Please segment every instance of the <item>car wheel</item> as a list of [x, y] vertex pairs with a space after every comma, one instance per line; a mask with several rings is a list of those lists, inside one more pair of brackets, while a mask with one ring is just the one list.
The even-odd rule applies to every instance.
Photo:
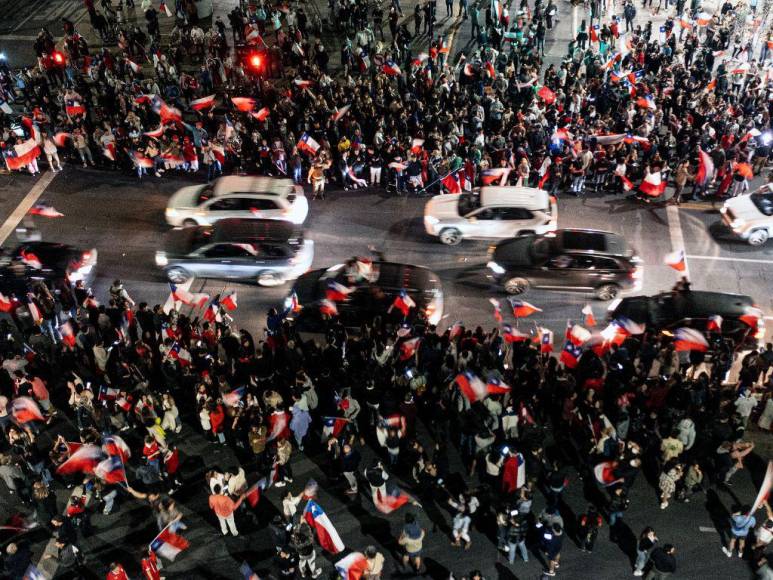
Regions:
[[261, 272], [257, 277], [257, 281], [258, 285], [265, 287], [273, 287], [278, 286], [284, 284], [284, 280], [278, 274], [274, 272], [267, 271], [265, 272]]
[[178, 267], [174, 267], [166, 270], [166, 275], [169, 281], [175, 284], [180, 284], [184, 283], [193, 278], [193, 277], [189, 272], [182, 268]]
[[618, 295], [621, 289], [615, 284], [605, 284], [596, 288], [595, 294], [598, 299], [604, 301], [609, 301], [615, 299]]
[[441, 231], [440, 237], [441, 242], [447, 245], [457, 245], [461, 242], [462, 238], [461, 232], [457, 229], [453, 228], [448, 228]]
[[195, 220], [188, 218], [183, 221], [182, 225], [185, 227], [193, 227], [198, 226], [198, 224]]
[[530, 283], [527, 279], [520, 277], [513, 277], [506, 280], [504, 284], [504, 289], [507, 294], [514, 295], [520, 295], [526, 293], [530, 287]]
[[750, 245], [755, 246], [759, 246], [764, 244], [768, 240], [769, 236], [767, 229], [755, 229], [750, 233], [747, 241]]

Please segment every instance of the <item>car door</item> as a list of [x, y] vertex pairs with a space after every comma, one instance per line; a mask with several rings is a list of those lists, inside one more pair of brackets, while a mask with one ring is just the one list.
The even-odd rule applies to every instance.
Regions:
[[197, 276], [202, 277], [234, 279], [251, 277], [257, 258], [257, 251], [246, 248], [246, 244], [224, 243], [218, 243], [207, 247], [201, 251], [197, 265]]
[[594, 262], [594, 266], [588, 270], [588, 281], [591, 286], [595, 288], [604, 284], [616, 284], [620, 285], [621, 282], [620, 277], [623, 272], [619, 263], [612, 258], [596, 256], [591, 258]]
[[497, 208], [500, 215], [500, 228], [504, 237], [516, 236], [524, 230], [533, 232], [533, 226], [534, 214], [529, 210], [523, 208], [513, 207], [507, 208]]
[[497, 208], [480, 208], [465, 217], [465, 222], [463, 225], [463, 233], [465, 237], [470, 238], [484, 239], [491, 238], [498, 238], [497, 229], [500, 224], [500, 217]]
[[210, 225], [222, 219], [241, 217], [243, 214], [241, 198], [228, 196], [230, 197], [216, 197], [206, 202], [201, 216], [199, 221], [206, 225]]
[[588, 274], [593, 266], [592, 257], [581, 255], [574, 255], [566, 253], [551, 256], [541, 269], [533, 285], [556, 289], [577, 290], [589, 288]]
[[278, 219], [282, 217], [282, 211], [274, 200], [262, 198], [243, 197], [241, 201], [243, 214], [239, 217], [251, 217], [267, 219]]

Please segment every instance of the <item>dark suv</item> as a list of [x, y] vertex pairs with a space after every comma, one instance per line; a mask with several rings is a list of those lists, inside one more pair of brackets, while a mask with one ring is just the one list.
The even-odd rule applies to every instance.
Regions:
[[642, 282], [642, 269], [638, 266], [639, 260], [623, 238], [617, 234], [595, 230], [565, 229], [543, 236], [530, 236], [514, 238], [501, 242], [490, 249], [488, 267], [494, 280], [510, 295], [520, 295], [532, 288], [538, 288], [568, 291], [592, 291], [600, 300], [611, 300], [617, 297], [621, 290], [640, 290]]

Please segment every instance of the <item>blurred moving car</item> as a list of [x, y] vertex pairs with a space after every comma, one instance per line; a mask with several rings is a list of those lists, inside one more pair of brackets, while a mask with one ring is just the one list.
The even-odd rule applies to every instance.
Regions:
[[[81, 280], [87, 286], [91, 284], [95, 277], [98, 258], [98, 251], [94, 248], [86, 250], [73, 247], [69, 245], [55, 242], [31, 241], [22, 244], [6, 255], [4, 259], [25, 265], [26, 270], [25, 274], [29, 279], [50, 282], [66, 280], [73, 284]], [[8, 263], [2, 269], [14, 268]], [[12, 274], [4, 272], [0, 275], [4, 276]]]
[[721, 316], [721, 335], [731, 339], [736, 345], [763, 340], [765, 332], [765, 322], [763, 317], [751, 317], [756, 321], [753, 325], [743, 321], [740, 317], [747, 317], [752, 310], [757, 308], [752, 298], [745, 295], [717, 292], [690, 290], [683, 292], [671, 292], [650, 296], [637, 296], [622, 298], [611, 303], [608, 308], [608, 317], [612, 319], [627, 318], [639, 324], [646, 324], [648, 330], [669, 332], [681, 327], [690, 327], [705, 333], [708, 329], [709, 319], [713, 316]]
[[741, 195], [728, 199], [720, 210], [723, 222], [733, 231], [734, 235], [745, 241], [752, 246], [764, 245], [773, 234], [773, 193], [766, 188], [753, 193]]
[[184, 187], [176, 192], [169, 200], [165, 212], [166, 222], [173, 226], [209, 225], [226, 218], [256, 218], [282, 220], [297, 224], [303, 224], [307, 218], [309, 206], [301, 186], [297, 186], [289, 179], [252, 176], [228, 176], [219, 178], [210, 184]]
[[310, 268], [314, 254], [313, 240], [304, 239], [302, 227], [287, 222], [265, 219], [245, 219], [231, 218], [219, 221], [213, 225], [179, 228], [175, 228], [166, 234], [163, 249], [156, 252], [155, 261], [172, 283], [181, 284], [195, 277], [255, 280], [260, 286], [276, 286], [296, 278]]
[[641, 290], [643, 271], [639, 265], [640, 261], [634, 251], [620, 235], [599, 230], [563, 229], [544, 236], [529, 236], [506, 240], [489, 249], [489, 261], [487, 265], [493, 278], [509, 295], [522, 295], [531, 288], [538, 288], [567, 291], [592, 291], [599, 300], [611, 300], [617, 297], [622, 290]]
[[480, 193], [466, 193], [434, 196], [425, 204], [424, 223], [427, 234], [439, 237], [440, 241], [448, 245], [456, 245], [464, 239], [501, 239], [528, 234], [542, 234], [556, 230], [557, 224], [557, 207], [556, 200], [543, 190], [526, 187], [492, 187], [481, 187]]
[[[368, 280], [352, 284], [346, 264], [338, 264], [329, 268], [311, 271], [299, 277], [285, 303], [285, 309], [291, 309], [294, 296], [301, 308], [299, 312], [291, 314], [301, 327], [312, 328], [321, 326], [322, 319], [318, 305], [325, 299], [329, 288], [335, 283], [354, 289], [345, 299], [336, 303], [339, 319], [346, 327], [358, 327], [365, 323], [371, 323], [374, 316], [388, 316], [388, 311], [403, 290], [416, 303], [405, 319], [410, 322], [424, 321], [433, 325], [437, 325], [443, 316], [444, 297], [440, 278], [429, 269], [419, 266], [376, 260], [372, 265], [373, 274]], [[404, 318], [393, 310], [392, 314], [398, 323]]]

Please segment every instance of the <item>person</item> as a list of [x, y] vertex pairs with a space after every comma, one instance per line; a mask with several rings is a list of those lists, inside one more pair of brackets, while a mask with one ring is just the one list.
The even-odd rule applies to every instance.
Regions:
[[602, 525], [602, 519], [595, 506], [591, 504], [588, 507], [586, 513], [581, 515], [579, 519], [579, 526], [578, 535], [581, 551], [592, 554], [599, 531]]
[[675, 559], [676, 549], [672, 544], [666, 544], [662, 547], [655, 547], [650, 555], [652, 566], [645, 577], [645, 580], [663, 580], [676, 572], [676, 557]]
[[302, 578], [318, 578], [322, 573], [322, 569], [316, 566], [316, 554], [312, 532], [308, 524], [302, 521], [296, 526], [295, 526], [291, 535], [291, 544], [298, 557], [298, 568]]
[[75, 575], [79, 574], [83, 565], [83, 557], [81, 551], [74, 544], [67, 542], [62, 539], [56, 539], [55, 542], [56, 553], [48, 553], [42, 558], [47, 559], [56, 559], [58, 569], [57, 574], [65, 575], [68, 574]]
[[6, 554], [3, 560], [3, 564], [0, 570], [9, 578], [15, 580], [24, 578], [32, 562], [32, 555], [29, 546], [26, 542], [11, 542], [6, 546], [5, 551]]
[[657, 543], [658, 539], [653, 528], [647, 526], [641, 533], [637, 542], [636, 551], [637, 551], [633, 575], [636, 576], [642, 576], [644, 573], [644, 569], [649, 559], [650, 553]]
[[555, 576], [557, 568], [560, 566], [560, 556], [563, 540], [563, 529], [561, 525], [557, 523], [548, 526], [538, 523], [537, 528], [542, 533], [541, 540], [541, 545], [548, 562], [548, 568], [543, 573], [548, 576]]
[[315, 162], [309, 172], [307, 178], [308, 183], [313, 185], [313, 199], [318, 199], [325, 200], [325, 170], [324, 165], [320, 162]]
[[528, 523], [525, 514], [517, 512], [510, 515], [506, 533], [506, 544], [509, 564], [514, 564], [516, 556], [516, 550], [518, 550], [524, 563], [528, 563], [529, 559], [526, 543], [528, 528]]
[[106, 580], [129, 580], [129, 577], [124, 568], [122, 564], [117, 562], [112, 562], [109, 567], [108, 572], [106, 576]]
[[378, 551], [374, 545], [368, 545], [364, 552], [367, 562], [367, 567], [363, 575], [364, 580], [381, 580], [385, 560], [383, 554]]
[[356, 495], [358, 491], [358, 484], [356, 474], [359, 467], [360, 459], [360, 453], [348, 443], [344, 443], [342, 447], [340, 459], [340, 468], [343, 476], [349, 486], [345, 493], [352, 495]]
[[398, 543], [403, 549], [402, 563], [404, 567], [411, 565], [415, 573], [419, 574], [422, 569], [422, 557], [423, 541], [426, 533], [424, 529], [420, 527], [413, 513], [406, 513], [404, 525], [398, 539]]
[[734, 549], [737, 545], [738, 557], [742, 559], [747, 537], [749, 533], [756, 525], [756, 519], [754, 515], [749, 512], [749, 506], [740, 506], [730, 515], [730, 537], [727, 546], [722, 546], [722, 550], [728, 558], [732, 557]]
[[208, 501], [210, 509], [214, 512], [220, 524], [222, 534], [225, 536], [230, 532], [233, 536], [238, 536], [238, 532], [235, 524], [234, 513], [242, 503], [244, 496], [240, 497], [235, 503], [231, 498], [224, 494], [220, 483], [213, 486], [213, 492]]
[[683, 468], [681, 464], [672, 461], [664, 467], [659, 479], [660, 497], [660, 509], [665, 509], [669, 506], [669, 501], [676, 491], [676, 487], [683, 475]]

